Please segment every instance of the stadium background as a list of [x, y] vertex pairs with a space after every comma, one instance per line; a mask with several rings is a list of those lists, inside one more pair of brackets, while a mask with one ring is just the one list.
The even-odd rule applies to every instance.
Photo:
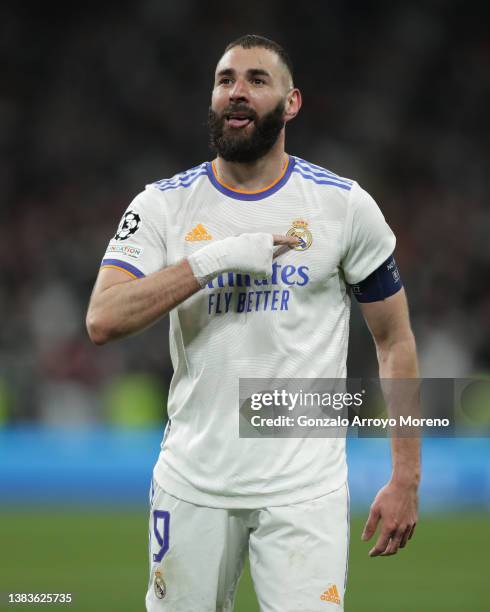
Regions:
[[[7, 608], [7, 592], [73, 592], [76, 610], [140, 610], [146, 582], [146, 495], [164, 424], [165, 399], [171, 374], [165, 320], [142, 335], [100, 348], [91, 347], [84, 328], [84, 314], [101, 256], [128, 202], [145, 184], [190, 167], [208, 158], [206, 120], [214, 65], [226, 43], [245, 32], [260, 33], [282, 42], [293, 58], [296, 84], [302, 89], [305, 107], [288, 129], [287, 148], [291, 152], [357, 180], [375, 196], [398, 237], [397, 259], [408, 294], [424, 377], [488, 376], [490, 369], [490, 326], [488, 177], [490, 170], [486, 124], [490, 88], [488, 16], [460, 1], [390, 2], [212, 2], [146, 0], [58, 5], [3, 2], [0, 8], [0, 51], [3, 66], [0, 93], [0, 187], [2, 195], [0, 381], [0, 608]], [[490, 601], [484, 570], [489, 540], [490, 475], [488, 439], [424, 439], [424, 474], [421, 492], [421, 519], [414, 542], [396, 558], [369, 560], [366, 545], [359, 542], [362, 521], [373, 495], [390, 472], [387, 440], [351, 440], [349, 450], [353, 519], [348, 610], [485, 610]], [[349, 361], [350, 376], [368, 376], [376, 373], [376, 359], [370, 338], [354, 306]], [[242, 581], [237, 611], [257, 610], [247, 573]]]

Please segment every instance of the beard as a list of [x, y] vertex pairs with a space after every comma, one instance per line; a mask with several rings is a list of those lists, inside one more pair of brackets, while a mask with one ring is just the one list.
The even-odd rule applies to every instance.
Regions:
[[[246, 163], [253, 162], [264, 156], [275, 144], [285, 123], [284, 118], [285, 103], [282, 99], [272, 111], [265, 114], [262, 118], [258, 118], [256, 113], [243, 104], [227, 107], [220, 116], [210, 107], [208, 117], [209, 138], [211, 149], [226, 161]], [[254, 125], [250, 134], [246, 133], [247, 128], [234, 128], [225, 126], [226, 115], [230, 113], [244, 113], [252, 118]]]

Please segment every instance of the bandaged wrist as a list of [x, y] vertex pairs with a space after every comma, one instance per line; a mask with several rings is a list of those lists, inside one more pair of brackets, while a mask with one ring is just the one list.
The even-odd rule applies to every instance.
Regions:
[[273, 244], [273, 238], [271, 234], [263, 233], [252, 233], [223, 239], [200, 249], [188, 257], [189, 265], [202, 288], [218, 274], [229, 271], [262, 275], [270, 274], [272, 266]]

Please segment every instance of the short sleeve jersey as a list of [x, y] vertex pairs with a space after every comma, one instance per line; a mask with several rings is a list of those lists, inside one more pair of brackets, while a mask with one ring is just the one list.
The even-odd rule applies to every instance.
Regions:
[[302, 240], [297, 249], [289, 249], [276, 258], [266, 279], [231, 273], [222, 274], [170, 312], [170, 350], [174, 371], [168, 402], [169, 419], [154, 472], [158, 484], [170, 494], [193, 503], [222, 508], [250, 508], [294, 503], [323, 495], [341, 486], [346, 480], [345, 440], [341, 438], [239, 438], [238, 379], [243, 378], [345, 378], [350, 308], [349, 285], [361, 282], [382, 264], [394, 251], [395, 238], [374, 199], [355, 182], [294, 156], [289, 156], [280, 178], [265, 189], [255, 192], [240, 192], [220, 182], [211, 161], [150, 185], [130, 203], [108, 248], [101, 265], [122, 269], [137, 279], [174, 264], [214, 241], [247, 232], [294, 233]]

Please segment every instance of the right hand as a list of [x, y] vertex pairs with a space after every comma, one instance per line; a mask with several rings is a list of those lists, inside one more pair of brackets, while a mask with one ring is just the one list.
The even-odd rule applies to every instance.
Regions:
[[274, 246], [281, 245], [286, 245], [291, 248], [292, 248], [298, 245], [300, 241], [296, 236], [292, 236], [273, 234], [273, 242]]
[[280, 245], [279, 248], [274, 251], [273, 257], [274, 259], [290, 249], [296, 247], [301, 241], [295, 236], [280, 235], [274, 234], [273, 237], [274, 245]]
[[[272, 259], [298, 244], [298, 238], [284, 235], [261, 233], [246, 233], [235, 237], [226, 238], [222, 243], [229, 241], [230, 251], [227, 258], [226, 267], [223, 271], [231, 271], [241, 273], [247, 273], [259, 275], [267, 275], [271, 273]], [[273, 246], [280, 246], [280, 249], [273, 250]]]
[[[278, 255], [279, 250], [291, 248], [298, 244], [298, 238], [288, 236], [264, 233], [245, 233], [238, 236], [232, 236], [205, 246], [191, 255], [188, 259], [194, 274], [202, 286], [219, 274], [225, 272], [245, 273], [263, 276], [270, 275], [272, 266], [272, 259]], [[274, 252], [273, 247], [278, 244], [281, 248]]]

